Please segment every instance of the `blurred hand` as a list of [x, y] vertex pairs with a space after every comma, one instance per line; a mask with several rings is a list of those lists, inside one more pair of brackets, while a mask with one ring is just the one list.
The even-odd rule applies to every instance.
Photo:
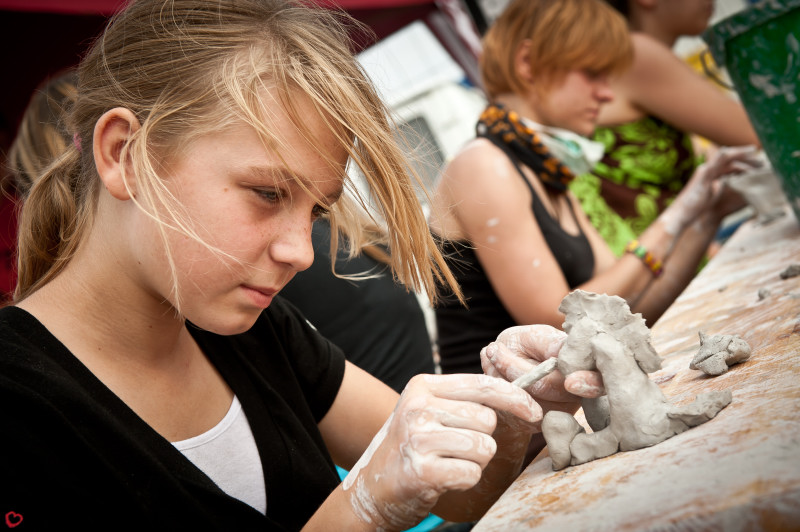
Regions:
[[[696, 169], [692, 177], [675, 200], [668, 210], [675, 212], [681, 217], [684, 225], [708, 210], [716, 207], [722, 193], [729, 190], [718, 179], [724, 176], [742, 173], [759, 167], [764, 164], [755, 146], [741, 146], [737, 147], [720, 147], [711, 158]], [[730, 195], [719, 205], [719, 212], [723, 212], [730, 208], [723, 216], [735, 211], [736, 202], [734, 197]]]
[[747, 200], [738, 192], [722, 181], [715, 181], [715, 189], [713, 193], [714, 197], [714, 202], [712, 208], [714, 216], [720, 221], [727, 216], [744, 208], [748, 205]]

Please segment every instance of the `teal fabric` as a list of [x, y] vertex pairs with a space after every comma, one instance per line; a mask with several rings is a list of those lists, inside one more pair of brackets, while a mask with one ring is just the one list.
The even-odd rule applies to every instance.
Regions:
[[[433, 530], [445, 521], [443, 519], [433, 514], [429, 514], [426, 518], [413, 528], [407, 530], [406, 532], [427, 532]], [[348, 472], [337, 465], [337, 470], [341, 480], [344, 480]]]

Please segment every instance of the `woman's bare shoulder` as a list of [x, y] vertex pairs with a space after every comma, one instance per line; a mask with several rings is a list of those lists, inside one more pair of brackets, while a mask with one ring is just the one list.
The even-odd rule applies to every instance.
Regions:
[[467, 142], [455, 156], [449, 164], [447, 170], [447, 174], [454, 175], [458, 177], [482, 174], [487, 168], [491, 168], [494, 172], [506, 170], [512, 166], [506, 154], [489, 140], [480, 136]]

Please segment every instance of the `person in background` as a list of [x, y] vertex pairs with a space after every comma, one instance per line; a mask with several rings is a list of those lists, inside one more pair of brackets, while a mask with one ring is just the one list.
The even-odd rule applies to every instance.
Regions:
[[334, 268], [331, 268], [331, 226], [327, 219], [322, 218], [315, 222], [311, 236], [314, 249], [314, 261], [309, 268], [297, 274], [281, 292], [281, 296], [296, 306], [323, 335], [343, 350], [348, 360], [384, 382], [400, 393], [412, 377], [418, 374], [435, 372], [432, 339], [421, 303], [416, 294], [395, 281], [389, 268], [388, 250], [378, 242], [365, 246], [352, 258], [344, 245], [337, 246]]
[[570, 186], [591, 221], [617, 256], [623, 255], [627, 242], [639, 235], [657, 218], [688, 182], [702, 158], [696, 153], [693, 140], [699, 136], [718, 146], [758, 145], [759, 141], [742, 105], [675, 55], [673, 48], [679, 37], [699, 35], [706, 29], [714, 8], [714, 0], [606, 0], [626, 17], [634, 50], [634, 58], [631, 68], [609, 80], [615, 97], [601, 108], [596, 129], [592, 137], [603, 151], [602, 157], [594, 168], [577, 176]]
[[[18, 278], [13, 305], [0, 309], [0, 405], [0, 423], [13, 429], [3, 434], [4, 478], [15, 479], [1, 499], [5, 510], [34, 528], [59, 529], [80, 510], [80, 525], [88, 529], [317, 530], [404, 530], [433, 512], [451, 521], [469, 521], [481, 516], [518, 474], [532, 435], [540, 432], [543, 413], [552, 409], [576, 412], [579, 394], [596, 397], [603, 389], [597, 373], [550, 377], [526, 391], [508, 382], [558, 352], [565, 334], [547, 326], [516, 327], [482, 349], [486, 375], [419, 375], [400, 394], [351, 363], [278, 293], [313, 261], [312, 228], [318, 217], [329, 216], [333, 235], [341, 226], [356, 250], [365, 244], [348, 190], [358, 194], [345, 169], [353, 163], [367, 179], [379, 216], [386, 221], [392, 273], [412, 290], [426, 293], [434, 303], [439, 282], [458, 294], [459, 289], [429, 231], [386, 108], [351, 53], [347, 35], [353, 21], [341, 13], [278, 0], [136, 0], [114, 17], [80, 63], [77, 95], [66, 120], [73, 143], [34, 182], [23, 201], [18, 242]], [[337, 464], [350, 471], [343, 483], [337, 478]]]
[[444, 373], [481, 372], [479, 348], [509, 326], [531, 324], [563, 325], [563, 316], [558, 310], [560, 302], [573, 288], [619, 296], [652, 325], [689, 282], [723, 216], [743, 203], [740, 197], [720, 187], [719, 176], [755, 164], [747, 150], [725, 150], [695, 172], [692, 179], [672, 203], [640, 237], [628, 244], [629, 253], [618, 259], [593, 227], [568, 187], [575, 174], [588, 165], [581, 146], [594, 130], [601, 108], [614, 99], [609, 77], [626, 69], [632, 59], [633, 49], [624, 19], [603, 0], [513, 0], [484, 36], [481, 72], [490, 102], [477, 124], [477, 138], [466, 145], [447, 166], [435, 188], [429, 224], [442, 243], [445, 255], [466, 299], [467, 308], [453, 298], [445, 299], [435, 308], [442, 369]]

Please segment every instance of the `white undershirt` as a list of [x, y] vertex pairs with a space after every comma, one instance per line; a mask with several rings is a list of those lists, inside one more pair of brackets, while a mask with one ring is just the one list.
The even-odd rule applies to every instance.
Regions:
[[180, 451], [196, 466], [214, 481], [225, 493], [246, 503], [266, 515], [267, 500], [262, 466], [252, 431], [238, 399], [235, 395], [230, 408], [222, 420], [213, 428], [203, 434], [172, 444]]

